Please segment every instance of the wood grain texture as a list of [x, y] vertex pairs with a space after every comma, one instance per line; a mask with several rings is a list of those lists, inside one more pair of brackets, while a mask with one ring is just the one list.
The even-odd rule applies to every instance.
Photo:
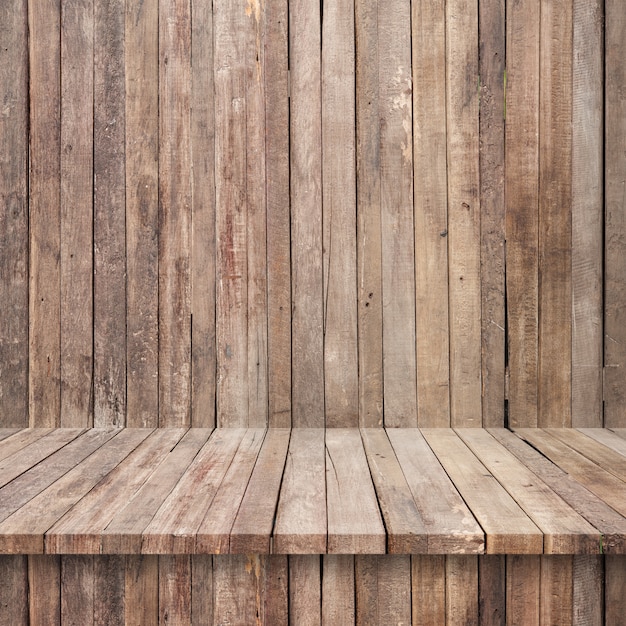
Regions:
[[25, 626], [30, 623], [29, 618], [28, 593], [29, 593], [28, 581], [27, 556], [0, 556], [0, 577], [3, 582], [0, 588], [0, 623], [8, 625]]
[[157, 626], [159, 617], [159, 557], [154, 555], [145, 555], [137, 556], [127, 555], [125, 571], [125, 597], [124, 618], [128, 626]]
[[415, 256], [417, 389], [418, 395], [418, 425], [426, 427], [448, 427], [450, 423], [450, 380], [448, 282], [447, 143], [446, 110], [446, 24], [445, 1], [412, 3], [413, 120]]
[[411, 555], [411, 574], [412, 590], [411, 595], [413, 623], [428, 626], [436, 626], [446, 622], [446, 590], [445, 555], [433, 556]]
[[604, 615], [603, 588], [604, 574], [603, 559], [598, 556], [575, 555], [573, 559], [573, 606], [572, 623], [578, 626], [599, 626], [604, 623]]
[[192, 570], [191, 575], [191, 621], [192, 625], [213, 624], [214, 612], [213, 589], [213, 574], [214, 560], [212, 556], [208, 555], [197, 555], [191, 559], [191, 566]]
[[304, 626], [321, 626], [322, 622], [321, 608], [322, 604], [321, 595], [322, 591], [321, 576], [321, 555], [291, 555], [289, 559], [289, 623], [300, 624]]
[[28, 4], [26, 0], [13, 0], [2, 5], [0, 12], [0, 96], [4, 110], [0, 118], [0, 135], [2, 139], [3, 155], [0, 159], [0, 300], [3, 304], [3, 322], [0, 328], [0, 411], [3, 426], [28, 426], [28, 393], [29, 367], [28, 354], [29, 304], [28, 166], [29, 142], [28, 129], [29, 93], [28, 74], [29, 68], [28, 45]]
[[541, 580], [540, 585], [541, 589], [540, 604], [540, 623], [546, 623], [565, 626], [573, 623], [573, 556], [555, 556], [551, 557], [541, 556]]
[[192, 571], [191, 566], [191, 557], [187, 555], [170, 555], [159, 557], [159, 625], [176, 624], [191, 624], [191, 593], [192, 589], [191, 580]]
[[623, 557], [607, 556], [605, 563], [605, 624], [618, 625], [626, 611], [626, 561]]
[[29, 222], [29, 377], [29, 425], [35, 427], [54, 427], [60, 424], [60, 170], [60, 8], [60, 0], [49, 0], [43, 3], [29, 0], [28, 7], [30, 97], [29, 115], [30, 119]]
[[158, 427], [158, 247], [159, 227], [158, 220], [159, 186], [159, 59], [158, 0], [129, 0], [126, 4], [125, 27], [125, 74], [126, 230], [126, 357], [127, 413], [126, 426], [131, 427]]
[[190, 241], [191, 219], [191, 56], [191, 9], [189, 0], [159, 1], [159, 288], [159, 426], [185, 426], [190, 424], [191, 372], [191, 312]]
[[485, 555], [478, 558], [478, 581], [479, 623], [483, 626], [504, 626], [506, 622], [506, 555]]
[[353, 626], [355, 622], [356, 612], [355, 602], [354, 555], [324, 555], [322, 562], [322, 624], [326, 626]]
[[94, 558], [94, 592], [93, 621], [95, 626], [125, 626], [125, 584], [126, 580], [125, 573], [126, 557], [122, 555], [104, 556]]
[[94, 427], [124, 426], [126, 418], [126, 237], [125, 121], [125, 3], [121, 0], [108, 0], [94, 4], [94, 255]]
[[479, 622], [479, 589], [478, 566], [478, 557], [469, 555], [448, 555], [446, 559], [446, 623], [452, 625], [477, 626]]
[[415, 314], [415, 284], [413, 214], [413, 178], [412, 101], [410, 4], [398, 0], [378, 4], [379, 113], [380, 121], [380, 187], [382, 263], [383, 352], [384, 392], [384, 424], [391, 427], [417, 425]]
[[61, 556], [61, 585], [60, 589], [61, 603], [61, 623], [76, 626], [85, 624], [91, 626], [94, 622], [94, 597], [95, 591], [94, 556]]
[[530, 626], [540, 626], [540, 596], [541, 564], [539, 556], [525, 556], [507, 555], [507, 562], [507, 602], [506, 607], [507, 623], [514, 624], [522, 624]]
[[33, 626], [60, 626], [61, 622], [61, 556], [32, 555], [27, 557], [28, 561], [29, 614], [30, 622]]

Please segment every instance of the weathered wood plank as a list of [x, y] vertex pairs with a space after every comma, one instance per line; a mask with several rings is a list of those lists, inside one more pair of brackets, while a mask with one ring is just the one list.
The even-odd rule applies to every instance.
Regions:
[[626, 441], [616, 433], [608, 429], [602, 428], [580, 428], [579, 431], [588, 437], [600, 443], [618, 453], [623, 457], [626, 457]]
[[[0, 428], [0, 441], [2, 441], [13, 435], [17, 434], [22, 429], [18, 428]], [[1, 445], [0, 448], [1, 450]]]
[[485, 555], [478, 558], [478, 593], [480, 622], [480, 626], [504, 626], [506, 622], [506, 555]]
[[60, 626], [61, 622], [61, 557], [49, 555], [32, 555], [28, 557], [29, 618], [31, 626]]
[[279, 554], [284, 553], [294, 554], [307, 553], [324, 554], [327, 548], [327, 518], [324, 429], [294, 429], [292, 432], [276, 515], [272, 551]]
[[522, 624], [530, 626], [540, 626], [540, 602], [541, 556], [527, 556], [507, 555], [507, 602], [506, 607], [507, 623], [514, 624]]
[[400, 623], [409, 624], [411, 619], [411, 564], [409, 555], [386, 555], [378, 557], [374, 556], [370, 557], [377, 560], [378, 574], [377, 580], [378, 604], [378, 624], [385, 624]]
[[412, 2], [412, 19], [413, 119], [415, 254], [417, 388], [418, 398], [418, 425], [426, 427], [448, 427], [450, 423], [450, 376], [448, 306], [448, 232], [447, 195], [446, 62], [445, 1], [440, 0], [432, 2]]
[[61, 584], [60, 588], [61, 608], [61, 623], [74, 625], [83, 624], [87, 626], [94, 626], [94, 557], [90, 555], [84, 556], [61, 556]]
[[214, 618], [216, 624], [243, 624], [262, 623], [262, 600], [259, 587], [260, 579], [262, 575], [260, 555], [244, 556], [235, 555], [221, 558], [214, 558], [213, 586], [214, 606]]
[[28, 123], [29, 109], [28, 0], [12, 0], [0, 6], [0, 80], [3, 111], [0, 117], [0, 135], [3, 149], [0, 164], [1, 211], [0, 216], [0, 300], [3, 304], [3, 321], [0, 327], [0, 411], [3, 426], [28, 426], [28, 399], [29, 363], [28, 359], [29, 323], [29, 281], [28, 170], [29, 146]]
[[324, 555], [322, 562], [322, 624], [326, 626], [354, 626], [356, 614], [355, 599], [355, 588], [354, 555], [332, 555]]
[[604, 623], [603, 619], [604, 609], [604, 561], [602, 556], [594, 556], [574, 555], [573, 560], [573, 604], [572, 623], [576, 626], [600, 626]]
[[0, 622], [7, 625], [24, 626], [30, 624], [29, 615], [29, 595], [27, 561], [27, 556], [0, 556], [0, 579], [2, 583], [0, 587]]
[[506, 243], [506, 279], [508, 322], [509, 369], [508, 420], [511, 426], [537, 426], [538, 324], [538, 271], [539, 83], [539, 47], [540, 3], [533, 0], [507, 0], [507, 51], [505, 153]]
[[191, 622], [193, 625], [214, 624], [213, 579], [213, 572], [214, 560], [212, 556], [208, 555], [197, 555], [191, 558], [191, 565], [192, 569], [191, 576]]
[[28, 7], [30, 100], [29, 105], [30, 120], [29, 221], [29, 340], [29, 425], [39, 427], [54, 427], [60, 424], [60, 165], [60, 15], [61, 9], [59, 0], [40, 2], [29, 0]]
[[540, 624], [552, 624], [556, 626], [565, 626], [573, 623], [573, 556], [558, 556], [553, 555], [540, 557], [541, 563], [540, 598]]
[[352, 429], [335, 428], [326, 430], [326, 487], [328, 538], [327, 549], [329, 553], [342, 554], [369, 554], [386, 553], [386, 535], [370, 471], [358, 430]]
[[154, 626], [158, 625], [159, 607], [159, 556], [149, 555], [134, 556], [128, 555], [126, 559], [125, 578], [125, 605], [124, 616], [127, 626]]
[[445, 556], [441, 555], [433, 556], [411, 555], [411, 575], [412, 591], [411, 595], [413, 623], [428, 626], [438, 626], [446, 621], [446, 593]]
[[125, 6], [124, 0], [108, 0], [94, 3], [94, 238], [94, 427], [124, 426], [126, 417], [126, 237], [125, 118]]
[[41, 428], [24, 429], [17, 432], [7, 438], [0, 443], [0, 460], [4, 460], [35, 442], [52, 433], [53, 429]]
[[158, 109], [159, 105], [158, 0], [127, 0], [126, 5], [125, 28], [125, 100], [126, 244], [126, 291], [127, 427], [158, 427], [158, 240], [159, 132]]
[[322, 604], [321, 591], [321, 557], [317, 555], [290, 555], [289, 560], [289, 624], [300, 624], [307, 626], [321, 626], [321, 608]]
[[190, 0], [160, 0], [159, 7], [159, 293], [159, 426], [177, 427], [190, 425], [191, 373], [191, 303], [190, 250], [192, 169], [191, 164], [191, 17]]
[[479, 589], [478, 566], [478, 557], [471, 555], [447, 555], [446, 560], [446, 624], [462, 626], [479, 626]]
[[159, 556], [159, 588], [158, 592], [159, 606], [159, 625], [176, 624], [186, 625], [191, 624], [191, 592], [192, 582], [191, 578], [192, 572], [190, 555], [177, 555]]
[[114, 556], [105, 555], [94, 557], [94, 590], [93, 621], [95, 626], [126, 626], [125, 615], [125, 556]]
[[626, 559], [622, 556], [605, 556], [605, 624], [619, 624], [626, 612]]
[[450, 368], [450, 406], [452, 426], [480, 426], [482, 422], [481, 393], [481, 294], [480, 283], [481, 271], [479, 134], [478, 4], [476, 0], [447, 0], [446, 5], [446, 89], [447, 105], [448, 227]]
[[378, 55], [378, 1], [355, 0], [355, 36], [356, 110], [357, 244], [359, 387], [359, 425], [363, 427], [382, 426], [383, 414], [382, 269], [380, 194], [379, 62]]
[[384, 424], [391, 427], [417, 426], [417, 401], [415, 319], [415, 270], [413, 214], [412, 80], [411, 75], [411, 23], [410, 4], [401, 0], [378, 3], [378, 33], [380, 153], [379, 157], [382, 253], [383, 359], [384, 385]]

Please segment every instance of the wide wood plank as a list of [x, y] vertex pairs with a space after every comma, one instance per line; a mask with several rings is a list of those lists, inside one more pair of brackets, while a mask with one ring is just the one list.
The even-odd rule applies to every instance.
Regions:
[[20, 428], [0, 428], [0, 441], [2, 441], [11, 436], [15, 434], [21, 430]]
[[126, 626], [124, 611], [125, 607], [125, 556], [100, 556], [94, 558], [94, 625], [99, 626]]
[[320, 554], [325, 553], [327, 548], [327, 513], [324, 429], [294, 429], [292, 432], [276, 515], [272, 549], [273, 553], [305, 554], [309, 553]]
[[61, 626], [61, 610], [60, 606], [61, 598], [61, 557], [49, 555], [32, 555], [27, 557], [28, 561], [29, 613], [30, 625], [40, 625]]
[[597, 626], [603, 625], [604, 601], [604, 593], [603, 589], [604, 577], [604, 559], [600, 556], [575, 555], [573, 559], [573, 606], [572, 615], [574, 624]]
[[159, 608], [159, 624], [191, 624], [191, 601], [192, 581], [191, 556], [175, 554], [176, 555], [159, 556], [158, 602]]
[[367, 554], [386, 553], [386, 537], [377, 499], [360, 435], [358, 429], [327, 429], [326, 434], [326, 484], [328, 535], [328, 553], [345, 554]]
[[514, 624], [518, 623], [530, 626], [539, 626], [541, 563], [539, 556], [527, 556], [507, 555], [507, 598], [506, 611], [508, 623]]
[[127, 556], [125, 571], [125, 603], [124, 618], [128, 626], [156, 626], [158, 622], [158, 614], [159, 598], [158, 594], [159, 584], [159, 557], [152, 555], [144, 555], [140, 556]]
[[482, 429], [457, 429], [457, 433], [486, 467], [544, 533], [544, 554], [599, 553], [601, 548], [599, 531], [590, 524], [556, 494], [531, 471], [495, 440], [489, 433]]
[[543, 552], [543, 534], [520, 507], [472, 453], [453, 431], [438, 429], [423, 429], [424, 436], [470, 509], [486, 534], [485, 552], [489, 554], [501, 553], [514, 554], [539, 554]]
[[589, 437], [618, 453], [622, 456], [626, 458], [626, 441], [616, 433], [608, 429], [600, 428], [580, 428], [579, 431], [588, 437]]
[[479, 622], [479, 590], [478, 557], [471, 555], [451, 555], [446, 557], [446, 623], [451, 625], [478, 626]]
[[605, 624], [619, 624], [626, 612], [626, 593], [624, 593], [626, 586], [626, 558], [615, 556], [607, 556], [605, 562]]
[[2, 555], [0, 559], [0, 576], [3, 582], [0, 586], [0, 605], [1, 611], [0, 616], [3, 624], [21, 626], [25, 626], [31, 623], [29, 619], [29, 607], [28, 598], [29, 592], [28, 581], [27, 560], [26, 556], [10, 556]]
[[552, 624], [556, 626], [566, 626], [573, 623], [573, 556], [541, 556], [540, 603], [540, 611], [539, 615], [541, 624]]
[[478, 558], [478, 593], [481, 621], [481, 626], [503, 626], [506, 622], [506, 555], [484, 555]]
[[61, 557], [61, 582], [60, 589], [61, 611], [61, 624], [74, 622], [90, 626], [94, 625], [94, 594], [95, 590], [94, 577], [94, 557], [90, 555], [82, 556], [73, 555]]
[[321, 557], [317, 555], [294, 555], [289, 557], [289, 624], [300, 624], [304, 626], [321, 626]]
[[0, 442], [0, 460], [3, 460], [44, 437], [54, 431], [48, 428], [33, 428], [20, 430], [14, 433]]
[[326, 626], [351, 626], [355, 624], [356, 611], [355, 602], [355, 568], [353, 555], [329, 555], [324, 556], [322, 562], [322, 624]]
[[214, 609], [213, 594], [213, 574], [214, 560], [212, 556], [208, 555], [198, 555], [192, 558], [191, 565], [192, 569], [191, 578], [192, 607], [191, 605], [192, 620], [192, 624], [213, 624]]
[[437, 626], [445, 622], [446, 612], [445, 556], [441, 555], [435, 556], [411, 555], [411, 575], [412, 591], [411, 595], [413, 623], [428, 626]]
[[432, 554], [461, 552], [468, 553], [483, 553], [485, 545], [484, 533], [422, 435], [417, 430], [395, 429], [387, 429], [387, 433], [411, 491], [418, 509], [428, 537], [428, 553]]

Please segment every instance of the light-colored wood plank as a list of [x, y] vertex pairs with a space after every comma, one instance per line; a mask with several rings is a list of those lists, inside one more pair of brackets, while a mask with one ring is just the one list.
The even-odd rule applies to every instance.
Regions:
[[28, 0], [12, 0], [0, 6], [0, 98], [3, 103], [3, 112], [0, 118], [0, 136], [2, 140], [3, 156], [0, 161], [0, 188], [2, 192], [2, 211], [0, 218], [0, 300], [3, 304], [3, 322], [0, 328], [0, 410], [3, 426], [28, 426], [28, 397], [29, 365], [28, 361], [29, 303], [29, 274], [28, 173], [29, 145], [28, 124], [29, 109]]
[[305, 626], [321, 626], [322, 622], [321, 615], [322, 600], [321, 595], [321, 557], [317, 555], [290, 555], [289, 560], [289, 623], [297, 624]]
[[572, 425], [576, 427], [597, 427], [602, 425], [603, 301], [603, 133], [604, 115], [603, 82], [604, 78], [603, 57], [603, 3], [598, 0], [574, 0], [573, 5], [573, 49], [572, 188]]
[[0, 443], [0, 460], [4, 460], [35, 442], [52, 433], [52, 429], [44, 428], [36, 428], [32, 429], [24, 429], [17, 432]]
[[605, 624], [617, 626], [623, 618], [626, 613], [626, 559], [622, 556], [607, 556], [605, 562]]
[[28, 599], [29, 595], [27, 561], [27, 556], [0, 556], [0, 578], [3, 582], [0, 586], [0, 623], [8, 625], [25, 626], [31, 623], [29, 619], [29, 604]]
[[122, 555], [111, 556], [103, 555], [94, 558], [94, 595], [93, 620], [95, 626], [125, 626], [125, 564], [126, 558]]
[[192, 571], [191, 576], [191, 591], [192, 595], [191, 600], [191, 616], [193, 625], [214, 624], [213, 579], [213, 566], [214, 560], [212, 556], [208, 555], [197, 555], [192, 557], [191, 562]]
[[541, 556], [527, 556], [507, 555], [507, 587], [506, 592], [507, 602], [506, 606], [507, 624], [522, 624], [530, 626], [540, 626], [540, 602]]
[[191, 18], [190, 0], [160, 0], [159, 5], [159, 426], [176, 427], [190, 425], [191, 371], [191, 324], [190, 251], [192, 166], [191, 159]]
[[543, 534], [520, 507], [472, 453], [453, 431], [446, 429], [423, 429], [422, 433], [461, 495], [486, 534], [485, 552], [489, 554], [539, 554], [543, 552]]
[[124, 618], [127, 626], [154, 626], [158, 625], [159, 589], [159, 557], [155, 555], [143, 555], [139, 556], [130, 555], [126, 557], [125, 580], [125, 599]]
[[411, 616], [411, 564], [409, 555], [384, 555], [372, 558], [377, 559], [378, 571], [377, 589], [378, 595], [378, 623], [382, 625], [395, 623], [404, 624], [410, 624]]
[[461, 552], [466, 553], [483, 553], [485, 545], [485, 535], [427, 443], [417, 430], [387, 429], [387, 433], [411, 491], [425, 528], [428, 538], [428, 553], [433, 554]]
[[384, 387], [384, 424], [391, 427], [417, 426], [417, 402], [415, 320], [415, 271], [413, 213], [412, 81], [411, 74], [411, 23], [410, 4], [401, 0], [378, 3], [378, 36], [380, 153], [379, 157], [382, 255], [383, 359]]
[[363, 427], [382, 426], [383, 414], [382, 275], [380, 193], [380, 133], [379, 110], [378, 1], [355, 0], [356, 135], [357, 211], [357, 243], [359, 390], [359, 424]]
[[186, 625], [191, 624], [191, 590], [192, 580], [191, 557], [187, 555], [161, 555], [159, 559], [159, 625], [177, 624]]
[[507, 18], [506, 51], [507, 66], [506, 85], [505, 165], [506, 231], [506, 279], [508, 323], [509, 369], [508, 420], [511, 426], [537, 426], [538, 324], [538, 242], [539, 110], [539, 47], [540, 3], [533, 0], [507, 0], [506, 13]]
[[413, 623], [428, 626], [438, 626], [445, 623], [446, 617], [446, 593], [445, 556], [441, 555], [433, 556], [411, 555], [411, 573], [412, 591], [411, 595]]
[[269, 556], [261, 557], [261, 562], [262, 566], [265, 570], [265, 607], [264, 605], [266, 623], [276, 624], [276, 626], [288, 626], [289, 621], [289, 609], [288, 605], [289, 601], [288, 585], [289, 579], [288, 556], [284, 555], [273, 555]]
[[540, 624], [552, 624], [556, 626], [565, 626], [573, 623], [572, 615], [573, 603], [573, 556], [559, 556], [551, 555], [541, 557], [541, 567]]
[[262, 575], [260, 557], [256, 555], [246, 556], [235, 555], [214, 559], [213, 587], [215, 624], [243, 624], [262, 623], [262, 598], [259, 588], [259, 579]]
[[142, 553], [186, 554], [195, 552], [196, 534], [207, 509], [213, 500], [228, 468], [245, 433], [245, 429], [224, 429], [214, 431], [211, 437], [194, 459], [142, 533]]
[[111, 522], [102, 532], [102, 553], [112, 553], [136, 554], [141, 553], [142, 533], [185, 472], [200, 450], [206, 443], [211, 431], [207, 429], [194, 428], [189, 430], [181, 440], [143, 485], [124, 508], [117, 512]]
[[[2, 441], [13, 435], [17, 434], [22, 429], [18, 428], [0, 428], [0, 441]], [[1, 450], [1, 445], [0, 448]]]
[[123, 0], [107, 0], [94, 3], [94, 236], [94, 427], [124, 426], [126, 417], [126, 204], [125, 165], [125, 4]]
[[362, 442], [357, 429], [334, 428], [326, 430], [326, 486], [328, 537], [327, 549], [329, 553], [342, 554], [369, 554], [386, 553], [386, 534]]
[[622, 438], [626, 438], [626, 428], [612, 428], [610, 430]]
[[325, 423], [324, 392], [322, 206], [321, 65], [321, 16], [318, 6], [304, 0], [296, 0], [289, 3], [290, 68], [291, 206], [292, 313], [292, 425], [300, 427], [323, 427]]
[[34, 626], [61, 626], [61, 557], [50, 555], [32, 555], [27, 557], [28, 561], [29, 614], [30, 624]]
[[604, 623], [603, 619], [604, 607], [604, 569], [603, 557], [597, 556], [574, 555], [573, 560], [573, 608], [572, 623], [576, 626], [600, 626]]
[[60, 154], [60, 17], [61, 7], [58, 1], [40, 2], [29, 0], [28, 7], [30, 100], [29, 105], [30, 120], [29, 157], [29, 299], [29, 425], [37, 427], [54, 427], [60, 425]]
[[418, 399], [418, 425], [426, 427], [450, 427], [450, 391], [448, 301], [448, 240], [446, 126], [446, 38], [445, 0], [412, 3], [412, 24], [413, 112], [415, 254], [417, 387]]
[[608, 429], [600, 428], [580, 428], [579, 431], [588, 437], [591, 438], [623, 456], [626, 457], [626, 441], [616, 433]]
[[215, 297], [216, 246], [215, 231], [215, 95], [213, 64], [213, 4], [193, 2], [191, 8], [191, 55], [193, 60], [191, 70], [191, 140], [192, 162], [191, 229], [191, 338], [191, 425], [195, 427], [214, 427], [216, 423], [215, 406], [216, 374]]
[[355, 622], [356, 611], [355, 602], [354, 555], [324, 555], [322, 562], [322, 624], [326, 626], [353, 626]]
[[288, 429], [269, 428], [248, 485], [231, 530], [230, 541], [230, 553], [264, 554], [270, 552], [270, 544], [278, 498], [289, 445], [290, 433]]
[[542, 1], [541, 6], [539, 161], [539, 330], [538, 375], [538, 427], [571, 426], [572, 368], [572, 217], [571, 213], [572, 187], [572, 2], [568, 0]]
[[479, 598], [478, 557], [470, 555], [447, 555], [446, 560], [446, 624], [457, 626], [479, 626]]
[[61, 585], [60, 589], [61, 605], [61, 624], [84, 624], [88, 626], [94, 625], [94, 593], [95, 589], [94, 572], [94, 557], [90, 555], [82, 556], [73, 555], [61, 557]]
[[94, 0], [83, 0], [79, 2], [63, 3], [61, 19], [61, 184], [60, 192], [61, 214], [60, 298], [61, 306], [61, 427], [87, 427], [93, 425], [92, 386], [93, 364], [93, 269], [94, 126]]
[[294, 554], [307, 553], [323, 554], [327, 550], [327, 518], [324, 429], [293, 429], [276, 514], [272, 551], [279, 554], [284, 553]]
[[480, 611], [480, 626], [504, 626], [506, 622], [506, 555], [485, 555], [478, 558], [478, 596]]
[[446, 96], [448, 187], [448, 233], [450, 352], [450, 399], [451, 425], [461, 427], [482, 425], [481, 384], [481, 318], [480, 213], [479, 126], [478, 6], [475, 0], [447, 0], [446, 5]]
[[128, 0], [126, 4], [125, 27], [125, 117], [126, 157], [125, 162], [126, 184], [126, 293], [127, 427], [158, 427], [158, 153], [158, 77], [158, 0]]
[[324, 5], [322, 41], [322, 129], [323, 233], [324, 371], [326, 427], [356, 427], [358, 422], [357, 268], [356, 243], [355, 96], [355, 41], [354, 0], [334, 0]]
[[489, 433], [482, 429], [457, 429], [457, 433], [489, 471], [509, 493], [544, 534], [543, 549], [545, 554], [571, 554], [576, 553], [591, 554], [599, 552], [601, 535], [598, 531], [557, 495], [531, 471], [495, 440]]

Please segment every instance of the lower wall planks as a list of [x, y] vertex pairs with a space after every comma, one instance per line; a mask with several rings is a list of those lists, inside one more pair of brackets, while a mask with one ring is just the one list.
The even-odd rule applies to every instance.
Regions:
[[342, 555], [308, 556], [197, 556], [0, 556], [0, 622], [2, 626], [75, 624], [111, 626], [125, 624], [140, 626], [175, 624], [234, 626], [280, 625], [316, 626], [422, 624], [457, 626], [518, 624], [526, 626], [537, 624], [621, 625], [626, 615], [626, 556], [351, 556]]

